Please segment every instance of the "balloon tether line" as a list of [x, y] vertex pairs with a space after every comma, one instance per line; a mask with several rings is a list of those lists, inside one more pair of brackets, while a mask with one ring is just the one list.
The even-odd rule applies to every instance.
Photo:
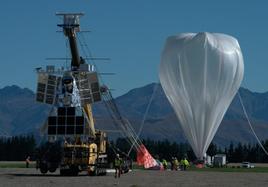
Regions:
[[249, 125], [251, 130], [257, 141], [259, 145], [267, 156], [268, 156], [268, 153], [264, 146], [262, 144], [255, 131], [252, 126], [251, 121], [250, 121], [246, 110], [244, 106], [243, 101], [239, 92], [238, 90], [238, 95], [243, 111]]
[[[144, 126], [145, 122], [147, 116], [151, 105], [157, 89], [158, 88], [158, 84], [160, 83], [155, 83], [153, 91], [148, 104], [145, 111], [140, 127], [137, 135], [137, 139], [138, 139], [141, 133]], [[128, 157], [131, 152], [133, 148], [134, 144], [132, 144], [129, 151], [128, 152]]]

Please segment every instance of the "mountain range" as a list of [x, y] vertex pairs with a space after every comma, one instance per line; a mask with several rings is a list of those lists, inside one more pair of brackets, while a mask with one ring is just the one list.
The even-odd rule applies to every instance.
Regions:
[[[130, 121], [134, 129], [138, 132], [142, 121], [145, 120], [144, 125], [141, 131], [141, 138], [148, 138], [158, 140], [167, 139], [171, 141], [182, 142], [186, 141], [178, 120], [163, 91], [160, 84], [156, 83], [152, 83], [139, 88], [133, 89], [123, 95], [116, 98], [115, 100], [121, 113]], [[35, 102], [35, 93], [29, 89], [20, 87], [13, 85], [0, 89], [0, 135], [5, 136], [9, 136], [32, 133], [38, 134], [45, 121], [51, 107], [47, 105], [41, 104]], [[225, 146], [232, 142], [252, 143], [256, 141], [250, 129], [237, 96], [235, 96], [213, 140], [213, 142], [221, 146]], [[262, 93], [257, 93], [241, 87], [239, 91], [251, 122], [257, 134], [260, 139], [268, 139], [268, 92]], [[115, 127], [105, 106], [104, 103], [98, 103], [93, 106], [93, 113], [95, 117], [96, 128], [103, 129], [112, 137], [119, 137], [120, 135]], [[144, 114], [151, 100], [151, 103], [146, 117], [144, 120]]]

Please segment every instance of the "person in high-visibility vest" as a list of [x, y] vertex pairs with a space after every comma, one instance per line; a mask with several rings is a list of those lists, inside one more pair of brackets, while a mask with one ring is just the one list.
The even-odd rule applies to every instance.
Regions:
[[178, 170], [179, 164], [178, 160], [175, 156], [173, 167], [175, 168], [173, 168], [174, 170]]
[[166, 160], [164, 159], [163, 158], [162, 163], [165, 171], [167, 169], [167, 165], [168, 165]]
[[189, 168], [189, 163], [187, 159], [185, 158], [184, 157], [183, 164], [184, 169], [185, 171], [188, 166]]
[[116, 157], [114, 161], [115, 174], [115, 178], [119, 177], [117, 178], [119, 178], [121, 174], [122, 164], [122, 160], [119, 155], [120, 154], [116, 154]]

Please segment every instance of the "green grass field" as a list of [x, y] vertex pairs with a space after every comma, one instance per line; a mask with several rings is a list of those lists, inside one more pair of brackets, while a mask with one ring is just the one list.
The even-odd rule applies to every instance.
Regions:
[[[0, 161], [0, 168], [26, 168], [26, 165], [24, 161]], [[35, 168], [35, 162], [31, 162], [29, 166], [31, 168]]]
[[[207, 167], [203, 168], [197, 168], [194, 166], [193, 165], [186, 170], [189, 171], [206, 172], [246, 172], [263, 173], [268, 173], [268, 168], [267, 164], [258, 164], [258, 166], [254, 168], [244, 168], [235, 166], [231, 166], [220, 168], [211, 168]], [[133, 169], [140, 170], [140, 169], [142, 170], [145, 169], [141, 166], [138, 166], [135, 162], [133, 165]], [[167, 167], [170, 168], [170, 166]]]
[[230, 167], [222, 168], [203, 168], [199, 169], [199, 168], [192, 167], [187, 170], [191, 171], [208, 172], [255, 172], [268, 173], [268, 167], [263, 167], [247, 168], [234, 168]]
[[[223, 168], [202, 168], [200, 169], [193, 166], [189, 168], [188, 169], [187, 171], [206, 172], [245, 172], [264, 173], [268, 173], [268, 167], [264, 167], [246, 168], [229, 167]], [[25, 168], [26, 166], [25, 162], [23, 161], [0, 161], [0, 168]], [[136, 163], [133, 164], [133, 169], [136, 170], [143, 170], [143, 167], [136, 165]], [[31, 162], [30, 166], [28, 167], [32, 168], [35, 168], [35, 162]]]

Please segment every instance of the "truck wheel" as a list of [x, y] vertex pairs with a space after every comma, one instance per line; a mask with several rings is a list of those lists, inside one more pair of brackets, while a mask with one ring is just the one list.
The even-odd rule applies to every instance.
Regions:
[[57, 168], [49, 168], [49, 172], [54, 173], [55, 172]]
[[46, 174], [48, 171], [47, 165], [43, 163], [43, 164], [40, 165], [40, 170], [42, 174]]
[[61, 169], [60, 171], [60, 175], [63, 176], [72, 176], [73, 174], [72, 175], [72, 170], [70, 169]]
[[70, 171], [71, 175], [73, 176], [77, 176], [79, 172], [79, 168], [76, 166], [71, 166]]
[[67, 170], [65, 169], [60, 169], [60, 175], [62, 176], [66, 176], [67, 174]]
[[96, 175], [96, 171], [95, 170], [91, 171], [93, 170], [89, 170], [88, 173], [89, 176], [95, 176]]
[[71, 175], [74, 176], [78, 176], [79, 171], [75, 169], [73, 170], [71, 170]]

